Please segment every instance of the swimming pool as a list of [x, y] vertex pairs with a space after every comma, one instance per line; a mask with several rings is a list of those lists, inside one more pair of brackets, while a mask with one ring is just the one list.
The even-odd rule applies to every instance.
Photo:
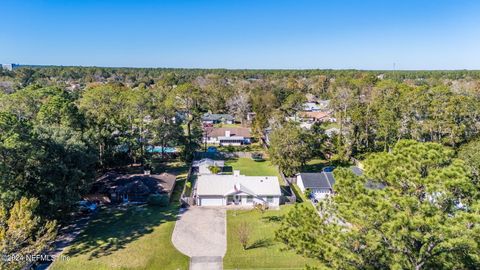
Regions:
[[163, 148], [162, 146], [149, 146], [148, 148], [147, 146], [147, 151], [151, 153], [163, 153], [161, 152], [168, 153], [176, 153], [178, 152], [176, 148], [172, 147], [167, 147]]

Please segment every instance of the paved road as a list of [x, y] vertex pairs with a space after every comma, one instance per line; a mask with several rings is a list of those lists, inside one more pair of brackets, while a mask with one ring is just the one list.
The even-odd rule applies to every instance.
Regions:
[[190, 270], [201, 270], [206, 269], [211, 270], [218, 269], [222, 269], [222, 259], [226, 252], [226, 209], [198, 207], [190, 207], [179, 215], [172, 237], [172, 242], [177, 249], [184, 254], [191, 257]]

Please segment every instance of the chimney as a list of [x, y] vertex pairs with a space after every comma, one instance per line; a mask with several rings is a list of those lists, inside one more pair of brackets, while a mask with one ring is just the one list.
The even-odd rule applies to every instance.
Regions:
[[240, 170], [234, 170], [233, 172], [233, 176], [236, 177], [240, 176]]
[[230, 130], [226, 130], [225, 133], [225, 137], [230, 137], [231, 133]]

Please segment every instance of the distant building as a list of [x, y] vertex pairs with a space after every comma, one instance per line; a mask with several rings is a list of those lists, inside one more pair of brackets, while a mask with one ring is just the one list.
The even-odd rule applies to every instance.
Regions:
[[228, 114], [213, 114], [207, 113], [202, 116], [202, 120], [203, 124], [217, 124], [221, 123], [226, 124], [233, 124], [234, 122], [234, 117]]
[[241, 145], [250, 144], [252, 136], [249, 128], [237, 127], [224, 128], [206, 127], [204, 130], [204, 136], [203, 141], [209, 144], [217, 144], [222, 146], [225, 145], [233, 145], [237, 146]]
[[12, 64], [4, 64], [0, 65], [3, 67], [1, 68], [9, 71], [11, 71], [18, 67], [19, 65], [11, 63]]
[[313, 112], [320, 111], [321, 109], [319, 105], [317, 103], [313, 102], [308, 102], [303, 104], [303, 111], [309, 112]]
[[304, 112], [311, 112], [328, 111], [330, 106], [330, 100], [317, 100], [319, 101], [312, 102], [308, 102], [304, 103], [302, 107]]
[[319, 122], [336, 122], [336, 119], [332, 116], [331, 112], [315, 111], [307, 111], [305, 112], [300, 112], [299, 114], [300, 122], [312, 123]]

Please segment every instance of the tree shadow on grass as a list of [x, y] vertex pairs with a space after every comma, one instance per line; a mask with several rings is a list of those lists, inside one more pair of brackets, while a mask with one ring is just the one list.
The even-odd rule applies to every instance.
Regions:
[[102, 208], [98, 214], [91, 220], [84, 232], [78, 236], [74, 243], [68, 250], [66, 255], [72, 257], [85, 254], [88, 254], [90, 260], [111, 254], [126, 247], [126, 245], [136, 240], [145, 235], [152, 233], [155, 227], [168, 222], [172, 222], [176, 221], [178, 212], [178, 205], [177, 201], [178, 191], [183, 188], [183, 183], [177, 183], [174, 192], [171, 205], [167, 207], [157, 207], [145, 205], [137, 206], [130, 206], [123, 209], [119, 207]]
[[263, 218], [262, 216], [262, 220], [266, 222], [273, 223], [277, 223], [282, 221], [283, 220], [283, 216], [264, 216]]
[[257, 240], [247, 247], [247, 250], [258, 248], [268, 247], [272, 245], [273, 245], [273, 240], [270, 238], [264, 238]]

